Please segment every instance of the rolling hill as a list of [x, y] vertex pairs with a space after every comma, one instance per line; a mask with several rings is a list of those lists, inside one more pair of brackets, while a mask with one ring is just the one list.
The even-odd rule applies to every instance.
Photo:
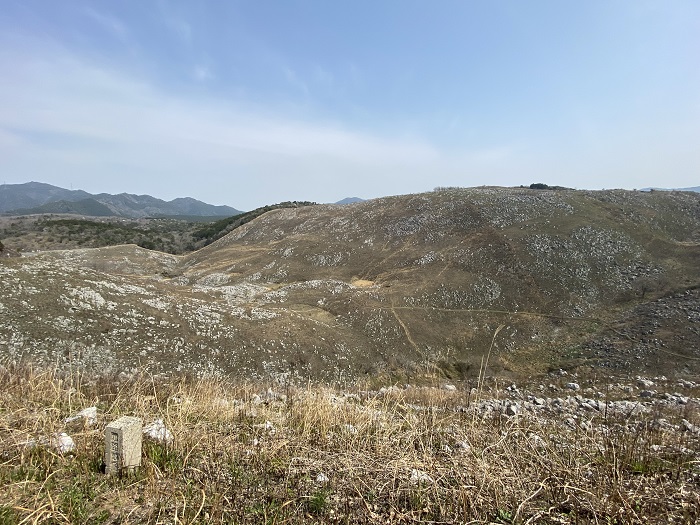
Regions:
[[409, 382], [428, 374], [457, 379], [475, 378], [487, 357], [489, 373], [522, 378], [562, 367], [597, 374], [665, 373], [683, 375], [700, 373], [700, 335], [697, 326], [700, 244], [700, 195], [684, 192], [537, 190], [525, 188], [471, 188], [385, 198], [345, 205], [318, 205], [269, 210], [204, 248], [180, 257], [129, 246], [50, 252], [0, 261], [0, 278], [4, 288], [0, 304], [0, 352], [11, 359], [39, 361], [116, 374], [145, 369], [154, 374], [233, 375], [249, 378], [346, 380], [379, 375]]

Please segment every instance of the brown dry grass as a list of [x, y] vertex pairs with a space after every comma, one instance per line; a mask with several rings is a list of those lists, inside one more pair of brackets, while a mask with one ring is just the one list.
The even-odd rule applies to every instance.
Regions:
[[[698, 470], [698, 444], [688, 433], [662, 432], [630, 420], [598, 420], [588, 428], [570, 429], [554, 416], [508, 418], [498, 413], [487, 416], [473, 410], [477, 395], [431, 388], [389, 389], [381, 395], [357, 389], [343, 392], [323, 386], [278, 389], [281, 395], [259, 400], [256, 394], [267, 390], [263, 385], [211, 381], [158, 383], [146, 377], [119, 384], [106, 380], [96, 386], [84, 384], [79, 376], [59, 377], [54, 372], [17, 369], [0, 372], [0, 523], [606, 523], [693, 523], [700, 519], [700, 474]], [[137, 473], [111, 478], [101, 473], [104, 426], [121, 415], [135, 415], [149, 422], [160, 417], [176, 437], [171, 444], [144, 442], [143, 465]], [[28, 447], [26, 442], [67, 430], [76, 442], [75, 452], [63, 455], [46, 446]], [[63, 419], [82, 408], [99, 406], [97, 425], [65, 428]], [[695, 424], [699, 415], [685, 413]]]

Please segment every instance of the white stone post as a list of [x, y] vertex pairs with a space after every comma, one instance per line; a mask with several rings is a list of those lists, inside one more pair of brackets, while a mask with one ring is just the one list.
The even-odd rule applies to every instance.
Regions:
[[142, 447], [142, 422], [139, 418], [127, 416], [123, 416], [107, 425], [105, 432], [105, 454], [104, 458], [105, 466], [105, 473], [109, 475], [119, 474], [124, 469], [132, 469], [141, 465]]

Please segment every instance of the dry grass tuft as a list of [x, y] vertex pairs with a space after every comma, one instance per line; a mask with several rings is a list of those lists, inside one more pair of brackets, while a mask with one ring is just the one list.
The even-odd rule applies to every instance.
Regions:
[[[13, 369], [0, 372], [0, 524], [42, 523], [491, 523], [692, 523], [700, 519], [700, 478], [698, 438], [687, 432], [665, 432], [638, 420], [600, 418], [587, 427], [570, 428], [553, 415], [506, 417], [498, 412], [483, 414], [465, 392], [432, 388], [388, 389], [383, 392], [343, 391], [321, 386], [270, 391], [262, 385], [210, 381], [157, 383], [145, 376], [119, 385], [108, 380], [86, 386], [79, 376], [61, 377], [50, 371]], [[135, 474], [107, 478], [101, 471], [104, 426], [121, 415], [141, 416], [145, 423], [161, 418], [175, 437], [171, 444], [144, 441], [143, 466]], [[65, 426], [64, 418], [94, 404], [99, 408], [96, 425]], [[75, 452], [61, 455], [41, 439], [65, 431], [75, 440]], [[698, 414], [687, 410], [681, 415], [698, 424]], [[680, 418], [676, 413], [657, 416]]]

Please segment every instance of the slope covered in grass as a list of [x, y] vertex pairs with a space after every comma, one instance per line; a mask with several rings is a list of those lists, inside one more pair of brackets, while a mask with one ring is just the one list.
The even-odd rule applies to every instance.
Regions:
[[[0, 263], [3, 292], [0, 302], [0, 350], [15, 360], [120, 370], [145, 369], [155, 374], [186, 373], [202, 377], [235, 375], [246, 378], [321, 378], [334, 382], [379, 375], [408, 383], [437, 371], [452, 380], [474, 378], [498, 327], [503, 326], [493, 345], [492, 370], [507, 377], [525, 377], [561, 367], [619, 374], [677, 374], [691, 377], [700, 372], [700, 353], [695, 319], [700, 297], [692, 291], [700, 285], [700, 194], [680, 192], [580, 191], [561, 189], [471, 188], [392, 197], [346, 205], [300, 206], [269, 210], [247, 222], [218, 224], [214, 236], [236, 227], [205, 248], [179, 257], [130, 246], [48, 252]], [[638, 315], [644, 317], [632, 326], [627, 320]]]
[[[59, 376], [50, 371], [3, 369], [0, 373], [0, 513], [1, 523], [370, 523], [692, 523], [700, 519], [700, 498], [698, 385], [657, 380], [658, 398], [637, 403], [637, 385], [587, 383], [579, 393], [566, 389], [567, 377], [552, 378], [544, 393], [480, 382], [470, 389], [424, 387], [371, 389], [357, 385], [341, 389], [309, 385], [301, 387], [218, 381], [159, 382], [143, 375], [126, 380], [98, 381], [88, 377]], [[137, 416], [147, 423], [161, 419], [172, 436], [171, 442], [145, 438], [140, 470], [115, 478], [101, 474], [105, 424], [123, 415]], [[92, 405], [97, 408], [97, 421], [79, 420], [67, 424], [64, 419]], [[70, 435], [76, 447], [63, 453], [55, 449], [55, 436], [63, 432]], [[669, 401], [662, 394], [665, 389], [684, 391]]]

